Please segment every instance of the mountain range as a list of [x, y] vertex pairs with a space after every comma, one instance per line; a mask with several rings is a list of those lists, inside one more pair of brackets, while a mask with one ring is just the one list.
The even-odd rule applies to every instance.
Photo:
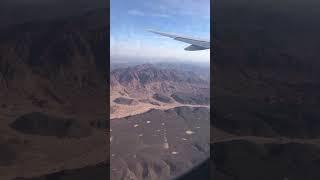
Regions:
[[188, 92], [194, 92], [192, 93], [203, 91], [209, 91], [209, 86], [208, 81], [202, 78], [197, 74], [191, 71], [185, 71], [174, 69], [164, 68], [160, 68], [159, 66], [151, 64], [141, 64], [143, 65], [132, 66], [134, 67], [119, 68], [112, 71], [110, 75], [110, 84], [112, 92], [119, 90], [130, 95], [139, 94], [143, 93], [144, 95], [148, 94], [161, 93], [170, 95], [175, 92], [181, 91]]
[[[97, 9], [99, 10], [89, 11], [83, 15], [46, 21], [35, 21], [7, 27], [0, 30], [0, 85], [1, 90], [0, 95], [6, 104], [14, 99], [21, 101], [33, 99], [37, 99], [47, 105], [60, 106], [68, 104], [77, 104], [77, 96], [81, 95], [89, 97], [91, 93], [101, 94], [97, 96], [104, 96], [106, 90], [107, 74], [107, 64], [108, 60], [107, 55], [108, 28], [106, 14], [106, 9]], [[91, 99], [96, 97], [90, 96]]]
[[[0, 156], [0, 162], [5, 161], [1, 166], [0, 179], [16, 179], [31, 178], [39, 176], [50, 179], [46, 174], [57, 173], [62, 170], [61, 177], [66, 175], [62, 172], [67, 169], [75, 169], [76, 175], [80, 172], [76, 169], [82, 169], [86, 167], [98, 167], [105, 170], [108, 166], [106, 153], [109, 149], [106, 143], [106, 129], [108, 124], [108, 112], [106, 106], [108, 88], [106, 84], [108, 79], [108, 28], [107, 9], [97, 9], [80, 15], [48, 19], [37, 18], [32, 21], [0, 28], [0, 112], [1, 117], [0, 126], [1, 135], [0, 142], [1, 146], [6, 152]], [[106, 173], [97, 174], [102, 180], [107, 177]], [[55, 174], [52, 174], [53, 178], [57, 178]], [[90, 177], [97, 172], [92, 172]]]

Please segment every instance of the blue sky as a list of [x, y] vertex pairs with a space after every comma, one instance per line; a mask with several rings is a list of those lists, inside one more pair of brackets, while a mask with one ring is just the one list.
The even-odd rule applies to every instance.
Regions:
[[150, 29], [184, 35], [191, 37], [206, 39], [210, 39], [210, 0], [110, 0], [110, 33], [111, 57], [119, 57], [150, 58], [148, 59], [159, 58], [164, 60], [177, 59], [184, 61], [195, 61], [210, 62], [210, 50], [192, 52], [183, 50], [189, 45], [171, 39], [153, 34], [145, 30]]

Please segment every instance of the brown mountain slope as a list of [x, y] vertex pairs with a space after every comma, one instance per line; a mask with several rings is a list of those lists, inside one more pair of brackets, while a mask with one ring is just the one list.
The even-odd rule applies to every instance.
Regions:
[[114, 69], [110, 75], [111, 96], [110, 101], [112, 111], [111, 112], [111, 118], [128, 116], [143, 113], [153, 108], [158, 109], [169, 109], [183, 105], [198, 106], [208, 106], [210, 101], [209, 98], [210, 93], [209, 90], [209, 82], [201, 78], [196, 74], [190, 71], [185, 71], [167, 68], [161, 68], [154, 64], [141, 64], [143, 65], [132, 66], [125, 68]]
[[202, 79], [196, 74], [190, 71], [186, 72], [172, 69], [164, 69], [159, 68], [154, 65], [150, 64], [143, 64], [137, 66], [125, 68], [116, 69], [111, 72], [110, 81], [112, 92], [119, 90], [121, 90], [125, 93], [132, 95], [132, 96], [140, 94], [148, 94], [161, 93], [165, 94], [170, 95], [175, 92], [181, 91], [186, 92], [208, 92], [209, 86], [208, 82]]
[[[0, 144], [7, 157], [1, 157], [4, 163], [0, 168], [0, 179], [28, 178], [35, 177], [68, 169], [77, 169], [107, 161], [108, 148], [106, 143], [108, 135], [105, 131], [107, 123], [106, 104], [103, 100], [106, 96], [106, 86], [107, 72], [106, 68], [107, 58], [107, 16], [105, 10], [99, 10], [86, 13], [82, 16], [49, 21], [27, 23], [0, 30], [0, 129], [1, 135]], [[73, 137], [69, 138], [71, 133]]]
[[33, 102], [32, 105], [37, 105], [37, 101], [41, 101], [44, 106], [61, 106], [69, 103], [80, 104], [73, 102], [78, 101], [79, 96], [86, 96], [92, 98], [96, 97], [90, 95], [97, 94], [104, 95], [107, 71], [106, 69], [107, 55], [105, 42], [107, 41], [107, 30], [105, 10], [98, 10], [89, 12], [82, 16], [65, 19], [42, 22], [35, 22], [14, 26], [1, 30], [0, 41], [0, 95], [3, 103], [12, 102], [12, 100]]

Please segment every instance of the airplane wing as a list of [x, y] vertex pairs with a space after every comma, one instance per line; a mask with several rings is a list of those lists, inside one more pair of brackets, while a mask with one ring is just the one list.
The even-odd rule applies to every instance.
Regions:
[[187, 43], [190, 44], [192, 44], [184, 49], [185, 50], [190, 51], [194, 51], [201, 50], [210, 49], [210, 41], [205, 40], [201, 40], [188, 37], [177, 35], [162, 32], [151, 30], [147, 30], [153, 33], [168, 37], [173, 38], [175, 40]]

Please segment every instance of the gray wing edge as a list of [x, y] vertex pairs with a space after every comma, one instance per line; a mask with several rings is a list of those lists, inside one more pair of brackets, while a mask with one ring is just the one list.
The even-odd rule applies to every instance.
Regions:
[[175, 40], [187, 43], [192, 45], [190, 45], [183, 50], [190, 51], [194, 51], [201, 50], [210, 49], [210, 41], [202, 40], [188, 37], [184, 36], [176, 35], [174, 34], [161, 32], [152, 30], [147, 30], [150, 32], [160, 35], [172, 38]]

